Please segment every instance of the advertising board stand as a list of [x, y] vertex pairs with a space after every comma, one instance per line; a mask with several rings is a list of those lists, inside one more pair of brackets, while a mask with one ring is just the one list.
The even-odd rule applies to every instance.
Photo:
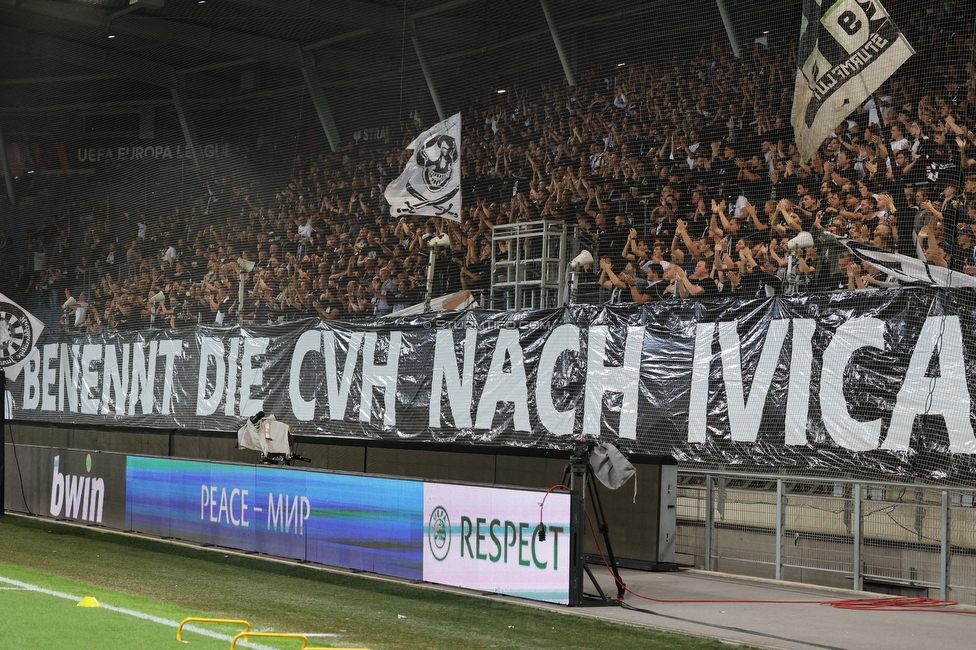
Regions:
[[585, 519], [582, 492], [573, 491], [571, 495], [571, 508], [570, 515], [571, 519], [569, 589], [569, 606], [580, 606], [585, 604], [584, 583], [584, 570], [589, 571], [586, 567], [584, 545], [585, 540], [583, 523]]

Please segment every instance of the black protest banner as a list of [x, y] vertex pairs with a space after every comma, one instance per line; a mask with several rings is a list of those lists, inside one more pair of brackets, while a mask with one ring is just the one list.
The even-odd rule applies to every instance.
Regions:
[[559, 448], [580, 437], [611, 440], [632, 453], [668, 454], [694, 466], [962, 482], [976, 478], [971, 369], [976, 362], [976, 313], [970, 289], [896, 289], [852, 294], [822, 294], [756, 301], [670, 301], [639, 307], [577, 306], [543, 312], [501, 313], [474, 311], [424, 315], [365, 325], [309, 320], [272, 327], [166, 330], [68, 337], [46, 331], [11, 390], [16, 419], [73, 424], [236, 432], [243, 418], [262, 410], [293, 426], [296, 434]]

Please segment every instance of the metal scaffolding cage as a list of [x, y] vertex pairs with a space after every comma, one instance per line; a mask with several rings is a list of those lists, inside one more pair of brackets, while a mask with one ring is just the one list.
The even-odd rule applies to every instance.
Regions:
[[565, 223], [557, 221], [536, 221], [493, 226], [492, 245], [493, 250], [490, 307], [497, 310], [549, 309], [561, 306], [565, 301], [565, 276], [567, 241], [567, 231]]

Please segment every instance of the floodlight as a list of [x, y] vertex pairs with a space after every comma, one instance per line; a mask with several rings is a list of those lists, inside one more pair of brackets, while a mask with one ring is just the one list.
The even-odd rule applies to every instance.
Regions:
[[445, 233], [431, 239], [427, 244], [431, 249], [442, 248], [446, 247], [450, 245], [450, 240], [448, 234]]
[[582, 250], [569, 264], [569, 268], [574, 271], [583, 266], [592, 264], [594, 260], [589, 250]]
[[255, 265], [254, 261], [247, 260], [243, 258], [237, 258], [237, 264], [240, 270], [245, 273], [250, 273], [253, 269]]
[[786, 245], [786, 249], [791, 252], [796, 250], [798, 248], [808, 248], [814, 246], [814, 241], [812, 235], [808, 232], [804, 231], [788, 241]]

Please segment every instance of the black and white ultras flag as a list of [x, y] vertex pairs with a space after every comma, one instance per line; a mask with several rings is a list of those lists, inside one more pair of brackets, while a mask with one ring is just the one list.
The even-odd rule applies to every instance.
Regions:
[[413, 151], [401, 175], [387, 186], [384, 195], [390, 206], [391, 217], [397, 217], [417, 215], [437, 216], [459, 221], [461, 206], [461, 190], [459, 161], [461, 144], [461, 115], [458, 113], [425, 131], [406, 147]]
[[915, 52], [877, 0], [804, 0], [798, 54], [798, 63], [792, 119], [797, 146], [804, 160], [808, 160], [839, 123], [859, 106]]
[[8, 380], [12, 381], [16, 380], [29, 355], [35, 347], [39, 336], [44, 328], [44, 324], [5, 295], [0, 294], [0, 371], [4, 372]]

